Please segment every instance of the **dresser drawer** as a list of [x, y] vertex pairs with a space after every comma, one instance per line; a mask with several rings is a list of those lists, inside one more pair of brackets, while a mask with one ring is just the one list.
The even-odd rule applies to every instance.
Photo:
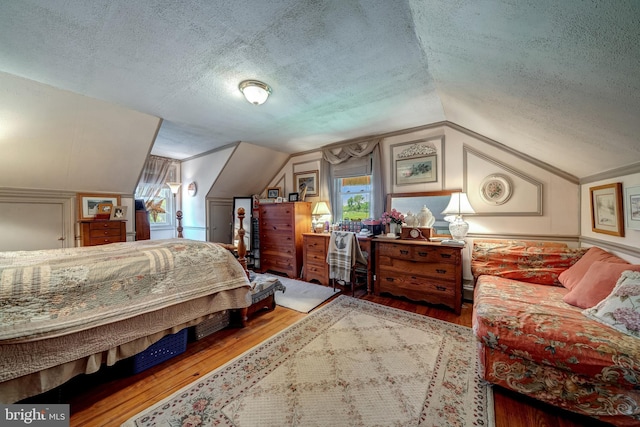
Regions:
[[107, 221], [101, 222], [103, 221], [99, 222], [93, 222], [89, 223], [89, 228], [91, 231], [98, 230], [120, 230], [121, 225], [121, 221]]
[[379, 256], [378, 261], [381, 271], [389, 272], [392, 274], [409, 274], [424, 278], [428, 276], [437, 280], [450, 281], [455, 281], [457, 276], [458, 269], [455, 264], [439, 263], [424, 263], [408, 260]]
[[427, 246], [416, 245], [412, 246], [403, 244], [387, 243], [380, 245], [379, 249], [380, 256], [384, 256], [392, 258], [401, 259], [412, 260], [420, 262], [437, 263], [448, 263], [457, 264], [460, 251], [454, 248], [448, 248], [440, 247], [436, 248]]
[[116, 228], [91, 229], [89, 233], [90, 238], [100, 237], [105, 236], [120, 236], [121, 232], [120, 228], [119, 227], [117, 228]]
[[119, 235], [115, 236], [97, 237], [91, 237], [90, 240], [90, 246], [102, 245], [111, 243], [115, 243], [119, 242], [124, 241]]
[[455, 292], [454, 282], [448, 283], [444, 283], [438, 280], [432, 280], [419, 275], [408, 273], [400, 273], [394, 270], [386, 269], [381, 267], [380, 271], [381, 279], [381, 292], [385, 287], [409, 290], [420, 292], [426, 292], [437, 295], [446, 295], [453, 296]]

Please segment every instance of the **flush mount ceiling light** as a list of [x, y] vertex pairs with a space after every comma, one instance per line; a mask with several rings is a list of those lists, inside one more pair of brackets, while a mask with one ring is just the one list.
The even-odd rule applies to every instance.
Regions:
[[263, 104], [271, 93], [271, 88], [266, 84], [262, 82], [255, 80], [244, 80], [239, 85], [239, 89], [243, 94], [247, 100], [251, 103], [255, 105], [259, 105]]

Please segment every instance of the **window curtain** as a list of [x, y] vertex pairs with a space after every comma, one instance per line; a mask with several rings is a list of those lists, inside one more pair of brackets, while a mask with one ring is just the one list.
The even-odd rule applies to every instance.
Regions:
[[151, 201], [158, 197], [161, 191], [167, 182], [167, 178], [170, 172], [171, 167], [175, 162], [175, 160], [167, 158], [155, 156], [150, 156], [147, 160], [144, 167], [140, 181], [136, 190], [136, 197], [142, 197], [146, 205]]
[[381, 138], [367, 142], [351, 144], [337, 149], [323, 149], [323, 158], [321, 163], [322, 181], [320, 196], [322, 200], [330, 200], [330, 206], [334, 219], [337, 212], [335, 208], [339, 202], [337, 198], [337, 192], [334, 187], [335, 183], [335, 178], [340, 177], [369, 174], [372, 176], [372, 212], [375, 218], [380, 218], [385, 209], [385, 196], [384, 181], [382, 175], [381, 152], [380, 146]]

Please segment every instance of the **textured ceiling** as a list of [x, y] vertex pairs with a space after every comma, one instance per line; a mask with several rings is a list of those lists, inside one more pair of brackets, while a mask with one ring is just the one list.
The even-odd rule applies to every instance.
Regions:
[[[0, 0], [0, 70], [165, 119], [152, 150], [156, 154], [182, 159], [240, 140], [290, 153], [304, 151], [341, 140], [404, 129], [449, 120], [580, 177], [640, 162], [640, 2], [635, 0], [597, 1], [522, 0], [517, 2], [492, 0], [319, 1], [105, 0]], [[244, 79], [260, 79], [271, 85], [274, 93], [264, 105], [256, 107], [243, 100], [236, 86]]]

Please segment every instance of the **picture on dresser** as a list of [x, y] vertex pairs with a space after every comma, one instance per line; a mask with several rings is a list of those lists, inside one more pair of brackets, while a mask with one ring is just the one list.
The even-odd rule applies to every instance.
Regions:
[[79, 220], [89, 220], [94, 219], [99, 212], [99, 205], [104, 204], [108, 204], [113, 206], [120, 205], [120, 195], [114, 194], [93, 194], [79, 193], [76, 195], [77, 203], [77, 212]]
[[127, 206], [113, 206], [113, 207], [110, 212], [110, 220], [122, 220], [126, 218], [127, 208]]

